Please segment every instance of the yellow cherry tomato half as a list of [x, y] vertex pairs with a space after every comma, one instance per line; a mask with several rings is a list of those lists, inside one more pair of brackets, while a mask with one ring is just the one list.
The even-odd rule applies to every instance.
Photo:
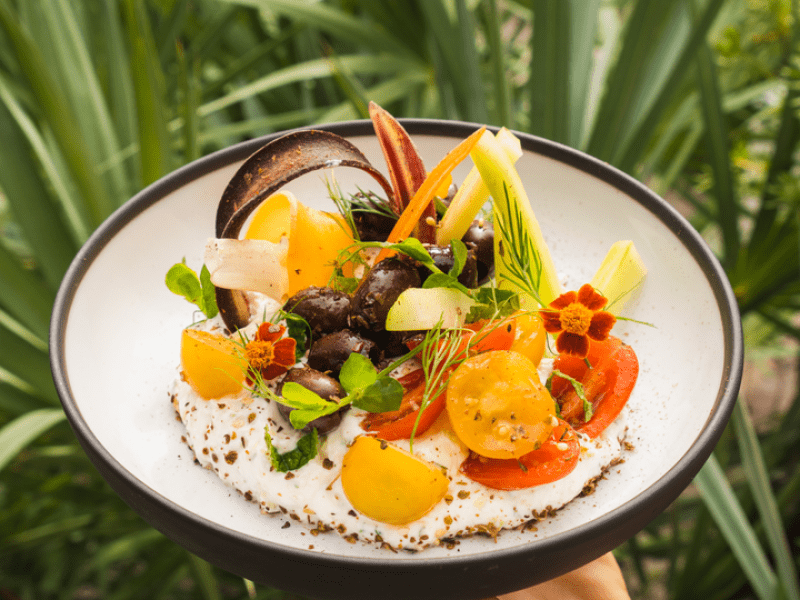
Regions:
[[479, 354], [464, 361], [451, 375], [446, 392], [446, 406], [451, 423], [458, 438], [471, 450], [482, 456], [493, 458], [517, 458], [539, 447], [548, 437], [555, 421], [555, 402], [541, 382], [534, 364], [529, 358], [517, 352], [501, 350]]
[[450, 481], [439, 468], [400, 448], [373, 437], [363, 436], [357, 438], [343, 458], [341, 481], [346, 496], [355, 509], [368, 517], [380, 522], [396, 525], [407, 524], [420, 518], [430, 511], [446, 494]]
[[202, 397], [207, 400], [237, 393], [242, 387], [244, 379], [244, 361], [235, 342], [223, 336], [200, 330], [186, 329], [182, 332], [181, 349], [181, 365], [184, 376], [191, 387]]
[[333, 264], [341, 251], [353, 243], [347, 224], [340, 215], [314, 209], [306, 206], [300, 202], [290, 192], [277, 192], [269, 197], [255, 210], [250, 224], [245, 234], [245, 239], [263, 239], [277, 244], [282, 237], [287, 237], [289, 242], [287, 262], [289, 288], [287, 293], [290, 297], [301, 290], [311, 286], [327, 286], [334, 270]]
[[515, 323], [515, 338], [510, 349], [518, 352], [528, 357], [534, 364], [538, 366], [544, 354], [547, 334], [544, 328], [543, 322], [540, 316], [536, 313], [520, 313], [514, 317]]

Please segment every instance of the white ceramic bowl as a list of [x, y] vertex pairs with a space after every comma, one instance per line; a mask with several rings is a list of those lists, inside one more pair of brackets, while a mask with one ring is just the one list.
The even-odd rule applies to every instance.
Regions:
[[[164, 276], [170, 266], [185, 256], [189, 266], [200, 267], [205, 240], [213, 236], [217, 203], [230, 177], [249, 155], [275, 136], [240, 144], [197, 161], [153, 184], [112, 215], [93, 235], [72, 264], [58, 295], [51, 326], [51, 361], [56, 385], [75, 433], [95, 465], [119, 495], [156, 528], [197, 555], [243, 577], [313, 596], [337, 598], [481, 598], [544, 581], [603, 554], [638, 532], [682, 492], [710, 454], [729, 417], [738, 390], [742, 363], [741, 327], [735, 300], [722, 269], [700, 237], [669, 205], [635, 180], [584, 154], [532, 136], [519, 134], [525, 152], [517, 164], [558, 268], [568, 274], [568, 290], [589, 280], [613, 241], [633, 239], [649, 271], [641, 296], [626, 315], [656, 327], [620, 322], [614, 332], [635, 348], [642, 368], [631, 400], [629, 440], [635, 447], [590, 496], [576, 500], [531, 532], [505, 531], [496, 539], [472, 537], [451, 548], [432, 548], [417, 554], [399, 553], [344, 541], [334, 533], [314, 537], [296, 527], [281, 530], [284, 520], [267, 516], [193, 461], [167, 393], [179, 359], [180, 330], [192, 320], [191, 306], [165, 289]], [[429, 169], [477, 126], [458, 122], [403, 120]], [[320, 127], [348, 138], [381, 170], [386, 168], [370, 122], [353, 122]], [[319, 171], [292, 182], [287, 188], [309, 205], [331, 209]], [[356, 184], [375, 190], [375, 182], [358, 170], [339, 168], [335, 176], [345, 190]], [[454, 173], [454, 181], [462, 180], [470, 166], [468, 161]]]

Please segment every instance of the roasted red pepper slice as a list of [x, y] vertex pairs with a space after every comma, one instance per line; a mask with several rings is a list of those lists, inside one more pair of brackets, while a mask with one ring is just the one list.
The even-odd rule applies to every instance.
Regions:
[[561, 416], [574, 428], [592, 438], [599, 436], [617, 417], [628, 400], [637, 380], [639, 369], [638, 359], [632, 348], [617, 338], [611, 336], [603, 342], [592, 341], [587, 359], [592, 366], [591, 370], [582, 359], [569, 356], [559, 356], [554, 362], [554, 370], [560, 371], [581, 382], [587, 400], [592, 404], [593, 414], [589, 421], [585, 423], [583, 402], [578, 396], [571, 383], [565, 379], [554, 375], [551, 388], [552, 394], [561, 407]]
[[565, 422], [560, 420], [548, 439], [540, 448], [522, 456], [518, 459], [494, 459], [481, 457], [473, 453], [462, 463], [460, 470], [469, 478], [490, 488], [502, 490], [514, 490], [523, 489], [559, 480], [572, 472], [579, 462], [580, 446], [574, 430]]
[[409, 439], [419, 416], [419, 422], [415, 435], [421, 435], [433, 424], [445, 408], [445, 393], [443, 392], [430, 403], [420, 416], [420, 408], [424, 393], [425, 385], [424, 381], [404, 394], [400, 408], [396, 411], [369, 414], [361, 421], [361, 427], [369, 433], [373, 433], [379, 438], [390, 441], [401, 439]]

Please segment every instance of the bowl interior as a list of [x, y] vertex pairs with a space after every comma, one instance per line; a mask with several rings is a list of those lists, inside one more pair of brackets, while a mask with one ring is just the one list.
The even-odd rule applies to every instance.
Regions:
[[[93, 240], [75, 284], [63, 327], [63, 347], [58, 348], [68, 382], [69, 398], [82, 425], [128, 477], [139, 481], [145, 493], [191, 512], [209, 523], [246, 536], [295, 548], [349, 557], [387, 559], [387, 554], [369, 546], [348, 543], [333, 534], [313, 538], [299, 527], [281, 529], [284, 519], [267, 517], [211, 473], [193, 464], [193, 455], [181, 439], [183, 432], [167, 393], [178, 366], [180, 330], [200, 317], [187, 302], [167, 291], [163, 278], [171, 265], [185, 257], [188, 266], [199, 269], [206, 240], [212, 236], [216, 206], [225, 185], [246, 156], [242, 153], [233, 164], [216, 164], [165, 189], [146, 192], [136, 208], [116, 217]], [[566, 289], [575, 289], [590, 279], [612, 243], [621, 239], [633, 239], [649, 271], [639, 298], [623, 315], [651, 325], [620, 321], [614, 332], [636, 350], [642, 370], [630, 403], [629, 453], [590, 496], [576, 500], [532, 532], [505, 531], [496, 541], [473, 537], [450, 549], [436, 547], [403, 559], [425, 561], [438, 556], [462, 556], [513, 548], [579, 528], [614, 511], [623, 510], [664, 479], [694, 447], [710, 417], [718, 411], [721, 392], [727, 384], [726, 361], [730, 333], [707, 269], [676, 233], [674, 215], [663, 207], [657, 210], [584, 169], [527, 149], [517, 165]], [[287, 185], [298, 198], [312, 206], [332, 210], [321, 172], [315, 172]], [[458, 136], [413, 134], [413, 138], [429, 170], [456, 144]], [[334, 176], [345, 191], [355, 191], [355, 185], [375, 189], [373, 180], [352, 169], [337, 168]], [[374, 136], [367, 134], [349, 137], [384, 174], [385, 164]], [[469, 159], [454, 173], [454, 181], [461, 181], [471, 166]]]

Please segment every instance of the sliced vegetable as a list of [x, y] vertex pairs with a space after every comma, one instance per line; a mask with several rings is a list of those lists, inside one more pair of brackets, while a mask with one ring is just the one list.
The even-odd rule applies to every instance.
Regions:
[[[425, 210], [432, 201], [437, 191], [443, 182], [450, 174], [455, 167], [463, 161], [484, 133], [486, 128], [482, 127], [460, 143], [443, 158], [429, 174], [399, 218], [387, 239], [390, 244], [406, 239], [413, 231]], [[378, 262], [389, 255], [390, 251], [383, 249], [375, 262]]]
[[252, 239], [245, 240], [223, 239], [209, 239], [205, 249], [204, 261], [208, 266], [211, 281], [217, 289], [242, 290], [261, 292], [278, 301], [282, 301], [289, 291], [289, 280], [287, 267], [289, 244], [287, 238], [283, 238], [279, 243]]
[[181, 362], [182, 372], [188, 384], [202, 397], [207, 400], [219, 398], [239, 392], [243, 386], [246, 364], [239, 346], [228, 338], [205, 331], [190, 329], [186, 329], [182, 331], [181, 348]]
[[635, 296], [635, 292], [640, 288], [646, 276], [647, 270], [633, 242], [628, 240], [622, 240], [613, 244], [590, 283], [598, 291], [609, 300], [604, 310], [618, 316], [624, 306]]
[[298, 201], [292, 193], [280, 192], [271, 196], [256, 209], [245, 237], [252, 239], [262, 239], [275, 243], [280, 242], [284, 237], [288, 238], [288, 248], [285, 268], [288, 272], [288, 289], [286, 293], [291, 296], [310, 286], [326, 286], [333, 273], [335, 261], [341, 251], [353, 243], [348, 227], [343, 217], [308, 207]]
[[638, 360], [633, 349], [616, 338], [611, 336], [605, 341], [591, 343], [587, 359], [592, 366], [590, 370], [583, 359], [564, 355], [558, 357], [554, 362], [554, 369], [562, 372], [581, 382], [586, 400], [592, 404], [592, 417], [585, 423], [584, 402], [569, 381], [557, 375], [553, 377], [551, 389], [561, 408], [561, 415], [572, 427], [592, 438], [599, 436], [617, 417], [628, 400], [637, 380], [639, 368]]
[[555, 415], [555, 403], [547, 390], [539, 380], [535, 365], [526, 357], [514, 351], [490, 351], [467, 359], [452, 373], [447, 387], [446, 404], [450, 421], [458, 438], [471, 450], [482, 456], [493, 458], [517, 458], [537, 448], [547, 439], [553, 428], [552, 420]]
[[499, 287], [523, 292], [544, 307], [562, 293], [555, 266], [519, 175], [514, 165], [495, 138], [489, 133], [481, 136], [471, 153], [472, 158], [492, 196], [495, 219], [495, 272]]
[[[436, 230], [436, 243], [441, 246], [449, 244], [452, 239], [461, 239], [467, 232], [476, 216], [489, 198], [490, 193], [477, 168], [473, 167], [458, 189], [449, 205]], [[506, 128], [503, 128], [494, 136], [512, 163], [517, 161], [522, 155], [521, 144], [518, 138]]]
[[366, 436], [357, 438], [344, 457], [341, 472], [341, 481], [344, 492], [354, 508], [368, 517], [380, 522], [396, 525], [402, 525], [419, 519], [431, 510], [447, 493], [449, 480], [439, 468], [385, 441]]
[[541, 447], [515, 459], [495, 459], [482, 457], [472, 454], [462, 464], [460, 471], [471, 479], [488, 487], [501, 490], [517, 490], [553, 482], [565, 477], [575, 469], [580, 459], [580, 445], [573, 429], [561, 420], [551, 434]]
[[410, 288], [401, 293], [388, 312], [385, 326], [388, 331], [409, 331], [431, 329], [441, 321], [441, 327], [447, 328], [460, 327], [463, 323], [471, 307], [475, 305], [475, 301], [457, 289], [437, 287], [425, 289], [421, 288]]
[[438, 418], [445, 408], [445, 394], [442, 393], [430, 402], [420, 416], [420, 408], [425, 394], [425, 383], [423, 382], [404, 394], [400, 408], [395, 411], [369, 414], [361, 421], [361, 428], [378, 438], [390, 441], [402, 439], [410, 439], [417, 423], [416, 436], [422, 435]]
[[394, 193], [390, 201], [393, 210], [400, 215], [424, 181], [427, 175], [423, 162], [419, 155], [413, 142], [401, 124], [387, 111], [372, 101], [369, 104], [369, 112], [377, 138], [386, 161]]

